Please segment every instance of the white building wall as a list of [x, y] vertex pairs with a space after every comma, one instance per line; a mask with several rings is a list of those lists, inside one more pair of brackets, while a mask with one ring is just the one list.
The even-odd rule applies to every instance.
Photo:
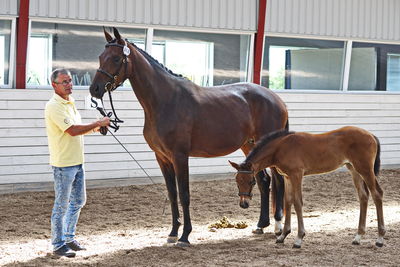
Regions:
[[148, 25], [216, 29], [250, 31], [255, 31], [257, 23], [257, 0], [30, 0], [30, 18], [55, 18], [72, 20], [93, 21], [97, 21], [103, 23], [126, 23], [132, 25]]
[[17, 16], [18, 14], [18, 1], [16, 0], [0, 0], [0, 19], [2, 15], [3, 16]]
[[[355, 125], [368, 130], [380, 138], [382, 151], [381, 158], [383, 166], [400, 165], [400, 95], [393, 95], [378, 93], [363, 94], [359, 93], [306, 93], [278, 92], [288, 106], [290, 129], [295, 131], [322, 132], [338, 128], [347, 125]], [[0, 184], [32, 182], [52, 181], [51, 169], [48, 163], [48, 150], [44, 119], [44, 108], [45, 104], [52, 94], [52, 90], [27, 90], [1, 89], [0, 94], [0, 105], [2, 114], [0, 121]], [[88, 179], [134, 178], [142, 182], [150, 182], [140, 168], [130, 157], [111, 135], [103, 136], [98, 134], [85, 136], [86, 171]], [[125, 121], [116, 135], [139, 162], [152, 177], [160, 177], [161, 173], [153, 153], [145, 142], [142, 134], [144, 119], [142, 110], [132, 91], [117, 91], [113, 92], [118, 116]], [[216, 158], [190, 158], [190, 174], [209, 174], [233, 172], [227, 160], [240, 161], [244, 159], [242, 152], [238, 151], [228, 156]], [[84, 99], [88, 94], [88, 90], [74, 90], [74, 96], [84, 121], [89, 122], [96, 119], [97, 111], [85, 109]]]
[[396, 0], [267, 0], [267, 18], [265, 26], [266, 34], [280, 35], [294, 35], [322, 37], [331, 37], [356, 40], [360, 39], [375, 40], [381, 42], [400, 42], [400, 1]]

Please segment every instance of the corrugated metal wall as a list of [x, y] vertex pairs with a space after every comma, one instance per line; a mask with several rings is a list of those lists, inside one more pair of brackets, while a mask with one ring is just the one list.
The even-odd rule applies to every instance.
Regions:
[[55, 18], [108, 22], [127, 23], [137, 25], [153, 25], [220, 29], [250, 31], [256, 31], [257, 4], [257, 0], [78, 0], [30, 0], [30, 17]]
[[267, 19], [265, 27], [266, 34], [291, 34], [306, 35], [318, 37], [323, 36], [347, 39], [362, 39], [400, 42], [400, 1], [396, 0], [268, 0], [267, 5]]
[[18, 1], [16, 0], [0, 0], [0, 16], [2, 15], [17, 16], [18, 14]]

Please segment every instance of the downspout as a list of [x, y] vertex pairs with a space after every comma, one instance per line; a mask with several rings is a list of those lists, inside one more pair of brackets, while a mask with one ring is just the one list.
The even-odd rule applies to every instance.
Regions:
[[29, 16], [29, 0], [20, 0], [19, 11], [19, 16], [17, 19], [17, 40], [16, 63], [16, 89], [22, 89], [26, 88], [26, 73], [27, 51], [28, 38]]
[[259, 0], [258, 19], [258, 23], [257, 32], [255, 38], [254, 59], [254, 63], [253, 82], [257, 84], [261, 84], [261, 77], [262, 59], [264, 44], [264, 33], [266, 14], [267, 0]]

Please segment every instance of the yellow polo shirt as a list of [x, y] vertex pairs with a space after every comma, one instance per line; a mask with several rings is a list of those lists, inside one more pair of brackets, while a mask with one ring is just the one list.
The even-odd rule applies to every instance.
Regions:
[[77, 124], [81, 124], [81, 117], [75, 106], [74, 100], [70, 95], [67, 101], [55, 93], [52, 98], [47, 102], [45, 110], [45, 118], [48, 141], [50, 156], [50, 165], [57, 167], [65, 167], [83, 164], [84, 160], [84, 152], [83, 135], [76, 136], [72, 136], [65, 132], [70, 126]]

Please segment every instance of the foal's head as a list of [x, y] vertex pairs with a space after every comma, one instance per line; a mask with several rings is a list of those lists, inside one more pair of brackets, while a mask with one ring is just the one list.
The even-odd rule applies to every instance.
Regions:
[[229, 161], [232, 166], [237, 170], [236, 177], [236, 182], [239, 190], [240, 204], [239, 202], [240, 207], [244, 208], [248, 208], [249, 206], [249, 201], [251, 200], [252, 196], [252, 190], [256, 182], [254, 175], [254, 171], [252, 168], [252, 164], [246, 162], [239, 164]]
[[92, 96], [101, 99], [106, 91], [113, 91], [120, 85], [128, 78], [127, 71], [130, 67], [129, 56], [131, 52], [127, 41], [122, 39], [117, 29], [113, 27], [114, 31], [115, 40], [104, 28], [104, 33], [107, 43], [103, 52], [99, 57], [100, 65], [90, 87], [90, 92]]

